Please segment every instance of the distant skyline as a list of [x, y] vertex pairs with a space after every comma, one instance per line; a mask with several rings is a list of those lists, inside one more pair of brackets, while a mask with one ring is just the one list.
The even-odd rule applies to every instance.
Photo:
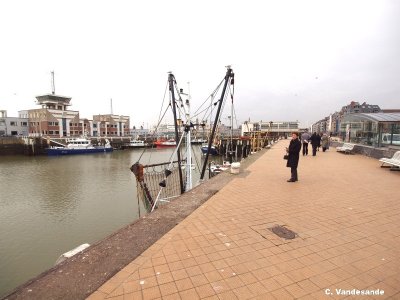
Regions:
[[[400, 108], [400, 61], [397, 56], [400, 51], [400, 1], [393, 0], [277, 1], [146, 1], [76, 1], [17, 0], [0, 2], [0, 29], [2, 44], [0, 51], [0, 109], [8, 110], [8, 116], [17, 116], [17, 111], [36, 108], [35, 96], [51, 93], [51, 70], [55, 72], [55, 94], [72, 97], [70, 109], [80, 111], [80, 118], [90, 118], [94, 115], [111, 113], [110, 99], [113, 99], [113, 114], [131, 116], [131, 126], [152, 126], [157, 122], [169, 71], [173, 72], [180, 88], [186, 90], [189, 81], [193, 111], [204, 101], [223, 78], [226, 71], [225, 66], [230, 64], [235, 74], [235, 108], [238, 125], [249, 118], [253, 121], [299, 121], [302, 127], [308, 126], [353, 101], [379, 105], [383, 109]], [[227, 103], [221, 120], [227, 124], [230, 113]], [[172, 113], [167, 113], [168, 119], [172, 119]]]

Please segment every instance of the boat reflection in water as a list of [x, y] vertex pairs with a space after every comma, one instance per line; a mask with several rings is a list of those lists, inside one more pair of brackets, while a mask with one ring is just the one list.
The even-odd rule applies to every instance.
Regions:
[[108, 139], [106, 139], [106, 144], [98, 146], [93, 145], [89, 139], [83, 138], [76, 138], [67, 140], [67, 145], [63, 147], [52, 147], [47, 149], [47, 153], [49, 156], [64, 155], [82, 154], [93, 153], [99, 153], [112, 152], [113, 149]]

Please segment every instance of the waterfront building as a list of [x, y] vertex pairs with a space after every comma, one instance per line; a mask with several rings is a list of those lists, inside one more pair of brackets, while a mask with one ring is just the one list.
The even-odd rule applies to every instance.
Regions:
[[400, 113], [388, 113], [380, 112], [378, 113], [357, 113], [345, 115], [341, 121], [340, 132], [341, 137], [347, 142], [368, 145], [375, 147], [384, 147], [393, 146], [400, 147]]
[[265, 132], [269, 135], [276, 137], [281, 136], [286, 137], [290, 136], [293, 131], [299, 131], [299, 123], [296, 119], [296, 121], [276, 121], [262, 122], [264, 121], [256, 122], [246, 122], [241, 125], [242, 136], [255, 131]]
[[[104, 137], [121, 137], [130, 135], [130, 120], [129, 116], [116, 115], [112, 114], [106, 114], [104, 115], [94, 115], [91, 128], [92, 128], [91, 132], [91, 136]], [[91, 121], [88, 121], [89, 126]]]
[[53, 93], [36, 97], [37, 103], [42, 108], [28, 110], [29, 124], [29, 136], [46, 136], [55, 138], [84, 136], [103, 137], [124, 136], [129, 135], [129, 116], [108, 115], [99, 115], [93, 116], [93, 120], [84, 119], [80, 119], [79, 111], [69, 110], [71, 97], [60, 96]]
[[[229, 138], [232, 134], [232, 137], [239, 137], [241, 133], [241, 129], [239, 128], [233, 128], [232, 130], [230, 124], [229, 126], [222, 124], [219, 126], [218, 133], [221, 138]], [[201, 131], [200, 132], [201, 134]]]
[[340, 111], [329, 115], [329, 116], [322, 119], [313, 124], [311, 128], [312, 132], [322, 133], [327, 132], [333, 134], [331, 135], [336, 135], [340, 134], [341, 130], [341, 123], [344, 117], [348, 115], [362, 113], [376, 113], [383, 112], [379, 106], [380, 105], [372, 105], [365, 102], [361, 104], [355, 101], [351, 101], [348, 105], [343, 106]]
[[130, 131], [130, 135], [134, 137], [145, 137], [150, 134], [150, 130], [148, 129], [144, 129], [142, 125], [140, 128], [136, 128], [135, 125]]
[[364, 102], [361, 105], [360, 103], [355, 101], [351, 101], [349, 105], [343, 106], [341, 112], [342, 110], [343, 115], [346, 115], [356, 113], [377, 113], [382, 111], [378, 105], [371, 105]]
[[53, 94], [45, 94], [47, 95], [36, 96], [37, 104], [41, 106], [41, 108], [28, 110], [29, 124], [29, 136], [36, 136], [63, 137], [68, 137], [78, 135], [80, 130], [79, 112], [77, 111], [67, 110], [70, 105], [71, 97], [60, 96]]
[[7, 111], [5, 110], [1, 110], [0, 113], [0, 136], [27, 136], [28, 134], [28, 119], [26, 116], [27, 112], [25, 111], [20, 111], [18, 117], [8, 117], [7, 115]]

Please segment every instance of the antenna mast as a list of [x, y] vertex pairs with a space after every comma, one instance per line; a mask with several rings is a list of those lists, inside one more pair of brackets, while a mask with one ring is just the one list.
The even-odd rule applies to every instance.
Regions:
[[110, 100], [111, 111], [111, 115], [113, 115], [113, 108], [112, 97]]
[[51, 71], [51, 82], [52, 94], [55, 95], [55, 86], [54, 75], [54, 71], [55, 70]]

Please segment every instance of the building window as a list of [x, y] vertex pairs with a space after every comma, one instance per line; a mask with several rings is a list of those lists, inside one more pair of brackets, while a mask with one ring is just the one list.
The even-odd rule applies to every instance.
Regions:
[[11, 121], [10, 124], [10, 126], [17, 126], [17, 122], [13, 121]]
[[27, 122], [21, 122], [21, 126], [27, 126]]

